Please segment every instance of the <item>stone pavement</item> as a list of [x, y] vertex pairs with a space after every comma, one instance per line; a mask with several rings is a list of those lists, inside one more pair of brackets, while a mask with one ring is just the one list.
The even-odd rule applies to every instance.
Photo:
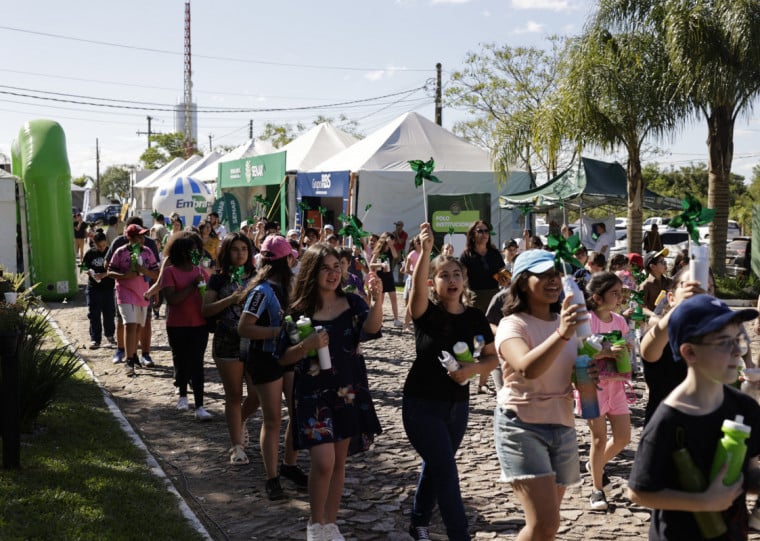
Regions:
[[[281, 502], [269, 503], [264, 491], [264, 476], [257, 435], [261, 424], [260, 412], [248, 421], [252, 444], [248, 450], [250, 465], [232, 466], [228, 461], [229, 440], [223, 415], [223, 389], [208, 348], [206, 358], [206, 407], [214, 416], [212, 423], [198, 423], [191, 412], [176, 412], [170, 353], [166, 333], [163, 307], [161, 319], [153, 321], [152, 355], [157, 367], [137, 370], [135, 378], [123, 375], [124, 366], [111, 364], [112, 346], [88, 351], [88, 322], [83, 293], [66, 303], [49, 303], [50, 313], [73, 344], [81, 346], [78, 350], [214, 539], [221, 540], [304, 540], [308, 511], [308, 496], [283, 479], [283, 485], [290, 498]], [[348, 540], [407, 540], [410, 508], [420, 460], [405, 438], [400, 413], [403, 382], [414, 355], [413, 335], [392, 328], [391, 318], [386, 318], [383, 338], [364, 344], [371, 388], [384, 431], [369, 452], [349, 458], [339, 526]], [[494, 449], [492, 419], [495, 398], [476, 394], [472, 383], [470, 424], [458, 455], [461, 487], [474, 540], [513, 539], [523, 524], [521, 510], [508, 484], [499, 483], [499, 468]], [[625, 484], [640, 432], [644, 383], [638, 380], [635, 386], [640, 399], [633, 409], [633, 443], [608, 467], [613, 485], [607, 492], [610, 508], [606, 513], [589, 511], [590, 477], [583, 471], [583, 485], [568, 489], [562, 508], [562, 519], [558, 540], [609, 540], [646, 539], [649, 519], [648, 510], [635, 506], [625, 498]], [[588, 456], [588, 430], [584, 421], [577, 421], [581, 459]], [[447, 539], [438, 515], [431, 526], [432, 539]], [[302, 452], [298, 462], [308, 472], [308, 456]], [[753, 349], [758, 348], [758, 337], [753, 334]]]

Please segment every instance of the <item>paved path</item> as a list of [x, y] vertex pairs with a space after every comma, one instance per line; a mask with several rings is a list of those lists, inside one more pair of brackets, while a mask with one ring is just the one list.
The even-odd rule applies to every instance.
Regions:
[[[307, 497], [286, 480], [282, 482], [291, 499], [276, 503], [269, 502], [264, 492], [264, 476], [257, 436], [261, 420], [260, 413], [248, 421], [253, 443], [248, 452], [251, 462], [244, 466], [231, 466], [226, 458], [229, 441], [223, 417], [223, 389], [208, 349], [206, 359], [206, 408], [215, 415], [211, 423], [198, 423], [189, 412], [176, 412], [171, 362], [162, 307], [162, 319], [153, 321], [153, 358], [158, 366], [151, 369], [138, 369], [136, 377], [125, 377], [122, 365], [111, 365], [112, 347], [79, 351], [158, 461], [216, 540], [304, 540], [309, 507]], [[413, 336], [391, 328], [391, 320], [386, 317], [384, 337], [365, 344], [371, 387], [384, 431], [370, 451], [349, 459], [347, 467], [346, 490], [338, 523], [348, 540], [408, 540], [409, 512], [420, 460], [406, 440], [401, 421], [401, 393], [405, 375], [413, 358]], [[498, 483], [499, 469], [494, 449], [492, 422], [494, 397], [472, 394], [470, 423], [458, 456], [462, 490], [474, 539], [513, 539], [522, 525], [522, 513], [508, 484]], [[640, 401], [633, 409], [633, 443], [609, 466], [613, 485], [607, 494], [611, 505], [607, 512], [589, 512], [590, 476], [583, 471], [583, 485], [568, 490], [562, 508], [562, 520], [558, 540], [609, 540], [646, 539], [649, 516], [647, 510], [637, 507], [624, 497], [624, 486], [638, 440], [643, 412]], [[71, 341], [84, 347], [88, 342], [86, 309], [82, 295], [67, 303], [49, 303], [50, 312]], [[581, 458], [588, 456], [588, 431], [584, 421], [577, 422]], [[434, 539], [446, 539], [439, 517], [435, 517], [430, 531]], [[298, 461], [308, 472], [308, 457], [304, 452]], [[644, 393], [643, 382], [635, 383], [639, 397]], [[758, 347], [758, 338], [753, 335], [753, 349]]]

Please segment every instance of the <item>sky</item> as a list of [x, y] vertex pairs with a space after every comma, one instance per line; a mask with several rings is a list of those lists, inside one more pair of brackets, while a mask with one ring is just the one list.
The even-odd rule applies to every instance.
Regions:
[[[308, 1], [192, 0], [192, 94], [197, 106], [218, 112], [198, 112], [198, 146], [206, 153], [210, 146], [236, 146], [246, 141], [251, 119], [255, 138], [268, 122], [310, 125], [318, 115], [335, 118], [342, 114], [356, 122], [366, 136], [405, 112], [415, 111], [433, 120], [435, 63], [442, 63], [444, 88], [452, 72], [462, 68], [468, 53], [481, 51], [483, 44], [548, 47], [547, 35], [579, 35], [595, 3], [585, 0], [348, 0]], [[175, 132], [173, 107], [182, 101], [184, 76], [184, 0], [135, 0], [115, 2], [37, 0], [17, 3], [4, 11], [0, 29], [0, 162], [10, 158], [11, 144], [26, 121], [38, 118], [56, 119], [65, 131], [72, 176], [96, 175], [96, 138], [99, 144], [101, 173], [110, 165], [137, 164], [147, 142], [148, 115], [154, 132]], [[707, 161], [706, 129], [700, 120], [666, 140], [652, 143], [660, 152], [644, 157], [664, 167]], [[753, 166], [760, 163], [760, 150], [755, 142], [760, 129], [760, 116], [742, 117], [736, 123], [733, 172], [749, 177]], [[465, 112], [444, 108], [443, 125], [450, 130], [456, 121], [467, 119]], [[589, 149], [586, 156], [625, 162], [625, 153], [605, 154]], [[110, 104], [120, 107], [101, 107], [92, 104]]]

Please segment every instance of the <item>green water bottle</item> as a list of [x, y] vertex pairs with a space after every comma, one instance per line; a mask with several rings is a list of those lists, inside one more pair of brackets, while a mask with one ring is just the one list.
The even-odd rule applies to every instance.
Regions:
[[631, 373], [631, 365], [629, 352], [627, 342], [623, 339], [613, 341], [613, 346], [620, 346], [624, 349], [616, 354], [616, 371], [621, 374]]
[[470, 363], [474, 362], [474, 359], [467, 343], [462, 341], [455, 343], [452, 349], [455, 357], [458, 362], [466, 362]]
[[747, 449], [746, 442], [750, 434], [751, 427], [743, 423], [744, 419], [742, 415], [736, 415], [735, 420], [725, 419], [721, 429], [725, 436], [719, 440], [710, 472], [710, 480], [714, 480], [724, 463], [728, 462], [728, 468], [723, 481], [724, 485], [729, 486], [735, 483], [738, 479], [741, 473]]
[[[301, 315], [296, 324], [301, 340], [302, 341], [314, 332], [310, 318]], [[316, 350], [309, 350], [307, 353], [307, 357], [316, 356], [317, 353]]]
[[[703, 474], [696, 465], [686, 448], [681, 448], [674, 451], [672, 455], [678, 477], [680, 488], [685, 491], [695, 493], [704, 491], [707, 487], [707, 483]], [[708, 539], [714, 538], [724, 534], [727, 530], [726, 524], [720, 512], [694, 512], [693, 515], [703, 538]]]
[[585, 355], [593, 359], [595, 355], [602, 351], [603, 347], [602, 343], [604, 339], [604, 335], [592, 335], [583, 341], [582, 345], [578, 349], [578, 355]]

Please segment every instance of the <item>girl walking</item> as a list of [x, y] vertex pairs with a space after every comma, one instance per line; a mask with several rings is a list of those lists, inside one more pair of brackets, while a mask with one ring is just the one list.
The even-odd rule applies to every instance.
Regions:
[[377, 276], [382, 282], [383, 294], [387, 294], [390, 300], [393, 317], [393, 323], [394, 327], [399, 328], [403, 327], [403, 323], [399, 318], [397, 297], [391, 264], [398, 256], [394, 244], [393, 234], [386, 232], [381, 235], [375, 244], [369, 264], [370, 270], [375, 272]]
[[[280, 474], [293, 480], [297, 485], [306, 488], [307, 476], [296, 464], [297, 454], [293, 445], [290, 427], [293, 418], [291, 406], [292, 398], [292, 370], [287, 376], [275, 356], [279, 343], [283, 321], [289, 303], [292, 279], [291, 264], [297, 257], [297, 251], [292, 249], [288, 240], [278, 235], [271, 235], [261, 244], [259, 272], [245, 290], [246, 300], [237, 330], [241, 337], [250, 339], [247, 361], [247, 368], [260, 400], [263, 418], [260, 434], [260, 443], [266, 478], [265, 490], [270, 501], [288, 498], [280, 485]], [[282, 402], [283, 391], [289, 408], [289, 422], [285, 437], [284, 462], [278, 473]]]
[[515, 259], [512, 280], [503, 309], [505, 317], [500, 322], [496, 336], [496, 344], [504, 376], [504, 387], [498, 392], [494, 420], [494, 430], [496, 449], [504, 477], [509, 481], [525, 512], [525, 525], [516, 538], [520, 541], [549, 541], [554, 540], [560, 525], [560, 507], [566, 487], [580, 482], [578, 448], [574, 423], [571, 378], [579, 344], [575, 334], [577, 310], [585, 310], [585, 306], [572, 304], [572, 296], [567, 296], [560, 307], [558, 303], [562, 289], [560, 275], [555, 269], [554, 254], [543, 250], [527, 250]]
[[180, 397], [177, 404], [177, 409], [186, 412], [189, 408], [187, 396], [188, 382], [192, 382], [195, 405], [195, 418], [201, 421], [210, 421], [212, 416], [204, 407], [204, 385], [205, 381], [203, 363], [208, 337], [206, 321], [202, 314], [202, 290], [208, 277], [206, 270], [193, 262], [202, 247], [201, 239], [196, 233], [184, 232], [171, 238], [166, 248], [171, 265], [164, 266], [161, 280], [162, 288], [167, 304], [166, 328], [174, 366], [176, 383], [179, 389]]
[[[293, 294], [293, 319], [302, 315], [310, 318], [314, 326], [323, 326], [323, 332], [314, 332], [299, 343], [286, 349], [280, 361], [284, 365], [295, 363], [293, 430], [297, 449], [309, 449], [311, 465], [308, 484], [310, 507], [310, 518], [307, 528], [307, 539], [314, 541], [344, 541], [336, 522], [344, 485], [346, 456], [367, 450], [381, 429], [370, 395], [364, 358], [359, 349], [359, 342], [379, 337], [382, 324], [382, 284], [374, 273], [368, 274], [366, 283], [370, 305], [353, 293], [345, 293], [341, 287], [341, 269], [338, 252], [322, 243], [310, 247], [303, 255]], [[331, 368], [321, 369], [317, 356], [309, 356], [308, 351], [328, 346]]]
[[[483, 313], [468, 304], [467, 274], [463, 265], [452, 256], [438, 256], [431, 264], [430, 257], [433, 246], [433, 235], [430, 224], [423, 223], [419, 234], [420, 254], [414, 271], [409, 306], [415, 327], [416, 357], [407, 377], [403, 390], [402, 417], [407, 437], [422, 459], [421, 471], [414, 498], [409, 534], [416, 540], [429, 538], [428, 528], [434, 508], [437, 502], [449, 539], [456, 541], [471, 539], [461, 494], [455, 455], [465, 433], [469, 412], [469, 377], [489, 374], [497, 364], [491, 328]], [[455, 343], [462, 341], [471, 346], [476, 335], [482, 335], [485, 345], [477, 362], [464, 363], [460, 369], [448, 373], [438, 359], [445, 352], [452, 354]]]
[[[212, 344], [212, 355], [222, 380], [225, 394], [225, 417], [232, 446], [229, 451], [230, 463], [235, 464], [247, 464], [249, 460], [245, 452], [247, 437], [246, 420], [259, 408], [259, 400], [250, 376], [244, 369], [248, 351], [248, 340], [240, 338], [237, 330], [242, 311], [242, 303], [245, 299], [244, 288], [255, 273], [251, 257], [251, 241], [242, 233], [234, 233], [225, 238], [220, 247], [217, 265], [218, 272], [210, 277], [202, 307], [202, 315], [208, 319], [214, 321], [214, 334]], [[243, 400], [243, 384], [245, 380], [248, 395]]]
[[[590, 509], [603, 511], [609, 508], [603, 488], [609, 483], [604, 466], [627, 446], [631, 438], [630, 412], [623, 379], [606, 379], [602, 378], [597, 387], [600, 417], [588, 420], [591, 436], [589, 461], [585, 468], [591, 473], [593, 488], [590, 498]], [[591, 329], [593, 334], [603, 334], [619, 330], [622, 336], [627, 336], [629, 327], [624, 317], [618, 313], [623, 299], [623, 285], [621, 279], [612, 272], [600, 272], [592, 275], [586, 287]], [[612, 355], [630, 354], [627, 346], [613, 346]], [[607, 420], [611, 429], [611, 437], [607, 439]]]

